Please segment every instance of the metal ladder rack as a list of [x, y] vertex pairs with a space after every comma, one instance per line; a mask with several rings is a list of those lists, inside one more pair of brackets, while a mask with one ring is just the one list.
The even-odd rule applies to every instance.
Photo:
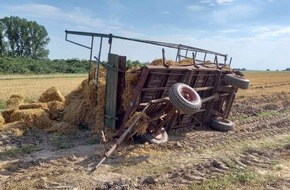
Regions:
[[[212, 63], [219, 65], [218, 59], [219, 57], [223, 60], [222, 64], [226, 65], [224, 64], [230, 65], [231, 63], [231, 58], [229, 63], [227, 63], [228, 57], [228, 55], [217, 52], [207, 50], [191, 46], [181, 44], [177, 44], [165, 42], [138, 39], [119, 36], [118, 36], [111, 34], [93, 33], [89, 32], [71, 31], [66, 30], [65, 33], [65, 40], [72, 43], [88, 49], [90, 50], [90, 61], [92, 60], [92, 56], [94, 39], [95, 37], [99, 37], [100, 39], [100, 43], [98, 56], [97, 58], [99, 62], [101, 58], [102, 47], [103, 43], [103, 38], [108, 38], [109, 49], [109, 53], [111, 53], [112, 44], [114, 38], [117, 39], [132, 41], [160, 46], [170, 48], [177, 49], [176, 62], [181, 60], [183, 58], [189, 58], [196, 59], [198, 53], [199, 54], [203, 54], [205, 59], [201, 60], [194, 60], [198, 63], [201, 63], [205, 61], [208, 55], [214, 55], [214, 60], [212, 60]], [[91, 37], [91, 45], [89, 46], [78, 43], [68, 39], [68, 34], [72, 35], [76, 35], [87, 36]], [[184, 55], [182, 55], [182, 52], [184, 52]]]

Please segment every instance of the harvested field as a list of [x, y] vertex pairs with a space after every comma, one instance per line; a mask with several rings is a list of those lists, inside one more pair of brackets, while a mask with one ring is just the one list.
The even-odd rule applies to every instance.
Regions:
[[39, 96], [50, 87], [55, 86], [65, 96], [73, 90], [86, 78], [87, 78], [87, 74], [81, 74], [75, 75], [69, 74], [71, 75], [31, 75], [33, 76], [27, 75], [18, 75], [12, 76], [8, 75], [0, 75], [0, 85], [1, 89], [0, 94], [0, 101], [4, 101], [8, 99], [11, 95], [16, 94], [23, 96], [25, 100], [38, 100]]
[[[250, 90], [239, 90], [238, 95], [234, 103], [230, 118], [236, 125], [233, 131], [225, 132], [213, 131], [207, 126], [200, 130], [189, 128], [169, 132], [169, 143], [160, 145], [148, 144], [136, 145], [129, 141], [119, 148], [112, 157], [108, 158], [100, 168], [92, 174], [88, 172], [100, 159], [104, 152], [103, 145], [99, 144], [100, 137], [85, 129], [67, 134], [52, 133], [55, 128], [63, 127], [64, 131], [70, 126], [57, 122], [51, 123], [50, 133], [40, 128], [29, 128], [21, 134], [19, 122], [14, 122], [4, 128], [0, 128], [0, 183], [2, 189], [142, 189], [290, 189], [290, 86], [290, 73], [284, 72], [245, 72], [246, 77], [251, 81]], [[49, 105], [46, 109], [57, 110], [62, 110], [62, 104], [55, 102]], [[30, 89], [43, 85], [42, 80], [36, 80]], [[32, 116], [19, 110], [17, 114], [26, 114], [29, 121]], [[39, 96], [52, 85], [48, 85], [36, 96]], [[50, 115], [45, 115], [42, 110], [34, 114], [42, 114], [44, 119]], [[82, 81], [81, 79], [73, 89]], [[8, 94], [7, 99], [12, 95]], [[16, 92], [12, 94], [20, 94]]]

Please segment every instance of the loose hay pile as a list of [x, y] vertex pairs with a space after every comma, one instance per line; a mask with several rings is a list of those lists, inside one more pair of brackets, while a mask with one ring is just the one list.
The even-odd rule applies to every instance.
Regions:
[[[17, 122], [21, 123], [24, 127], [36, 127], [51, 132], [60, 132], [62, 133], [74, 131], [80, 128], [90, 129], [95, 132], [99, 132], [104, 129], [104, 112], [105, 102], [106, 80], [106, 72], [104, 68], [100, 66], [98, 77], [98, 81], [94, 80], [96, 68], [93, 67], [90, 72], [90, 77], [82, 82], [77, 88], [65, 97], [54, 86], [48, 89], [39, 97], [39, 102], [23, 103], [23, 97], [19, 95], [12, 95], [6, 103], [7, 107], [0, 116], [0, 127], [6, 123]], [[139, 80], [141, 69], [138, 67], [127, 70], [125, 77], [125, 88], [122, 95], [122, 104], [124, 111], [128, 107], [133, 95], [133, 91]], [[141, 135], [146, 133], [148, 116], [144, 115], [134, 128], [134, 132]], [[188, 59], [177, 63], [168, 59], [166, 63], [171, 66], [186, 65], [192, 64], [192, 59]], [[162, 59], [156, 59], [150, 65], [162, 65]], [[136, 118], [139, 113], [135, 113], [130, 119], [128, 123], [132, 122]]]
[[0, 114], [0, 129], [4, 127], [5, 121], [1, 113]]

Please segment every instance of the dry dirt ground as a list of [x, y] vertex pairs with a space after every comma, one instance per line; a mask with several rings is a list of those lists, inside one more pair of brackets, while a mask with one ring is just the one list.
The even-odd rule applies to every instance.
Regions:
[[29, 129], [23, 134], [17, 134], [17, 130], [8, 130], [0, 132], [0, 189], [146, 189], [276, 189], [290, 189], [290, 74], [286, 75], [276, 80], [261, 81], [268, 77], [266, 72], [261, 75], [245, 74], [252, 81], [249, 91], [240, 91], [235, 101], [230, 118], [235, 124], [234, 130], [229, 132], [220, 132], [211, 130], [207, 125], [200, 129], [192, 128], [169, 132], [169, 142], [161, 145], [147, 144], [134, 144], [131, 140], [125, 143], [93, 173], [89, 172], [101, 158], [104, 152], [104, 148], [97, 135], [92, 134], [88, 131], [84, 130], [77, 133], [68, 135], [48, 134], [36, 129]]

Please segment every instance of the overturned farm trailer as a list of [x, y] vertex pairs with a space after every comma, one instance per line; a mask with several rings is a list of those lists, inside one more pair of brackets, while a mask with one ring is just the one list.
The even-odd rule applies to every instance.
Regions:
[[[93, 33], [73, 31], [66, 31], [66, 41], [82, 46], [90, 50], [90, 59], [92, 62], [94, 38], [100, 38], [100, 43], [98, 55], [96, 58], [95, 85], [98, 89], [99, 68], [101, 64], [106, 70], [106, 85], [104, 115], [104, 127], [115, 130], [118, 138], [117, 145], [126, 137], [130, 136], [139, 135], [143, 140], [155, 143], [162, 143], [168, 140], [167, 131], [180, 128], [209, 125], [214, 129], [223, 131], [227, 131], [232, 129], [234, 125], [228, 118], [232, 106], [237, 92], [238, 88], [247, 89], [249, 86], [249, 80], [245, 79], [242, 74], [230, 68], [231, 62], [227, 55], [185, 45], [146, 40], [135, 39], [107, 34]], [[162, 59], [155, 61], [151, 64], [146, 64], [138, 70], [133, 78], [134, 87], [131, 91], [131, 94], [126, 94], [128, 100], [127, 105], [121, 97], [127, 89], [128, 85], [127, 83], [132, 81], [125, 80], [126, 76], [126, 57], [116, 54], [112, 54], [111, 50], [113, 39], [126, 40], [142, 43], [150, 44], [162, 47]], [[76, 42], [68, 38], [72, 35], [86, 36], [91, 37], [91, 45], [87, 46]], [[105, 63], [100, 61], [103, 43], [103, 38], [108, 39], [108, 61]], [[168, 62], [165, 57], [165, 48], [176, 49], [177, 52], [175, 61]]]

